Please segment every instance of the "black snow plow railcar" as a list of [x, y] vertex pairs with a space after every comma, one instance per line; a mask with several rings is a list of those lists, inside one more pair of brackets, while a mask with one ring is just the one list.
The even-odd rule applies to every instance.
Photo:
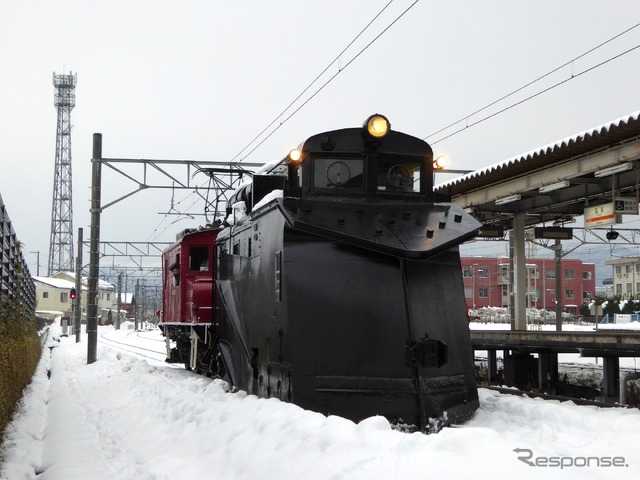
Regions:
[[374, 114], [362, 127], [338, 130], [312, 136], [282, 161], [264, 169], [235, 193], [229, 205], [228, 228], [221, 229], [215, 241], [216, 274], [214, 295], [219, 306], [207, 335], [200, 335], [200, 358], [206, 359], [208, 373], [221, 375], [235, 387], [262, 397], [275, 397], [321, 413], [338, 415], [357, 421], [373, 415], [384, 415], [393, 423], [429, 431], [429, 425], [455, 423], [469, 419], [478, 404], [458, 245], [476, 234], [480, 224], [460, 208], [433, 193], [433, 151], [427, 143], [415, 137], [391, 130], [386, 117]]

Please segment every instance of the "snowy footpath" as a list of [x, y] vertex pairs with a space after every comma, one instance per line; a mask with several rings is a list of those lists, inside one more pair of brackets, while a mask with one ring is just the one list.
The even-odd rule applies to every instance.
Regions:
[[[97, 363], [86, 365], [86, 336], [77, 344], [74, 337], [60, 338], [55, 324], [41, 361], [16, 416], [6, 431], [0, 466], [0, 479], [85, 480], [312, 479], [376, 479], [481, 478], [636, 479], [640, 477], [640, 410], [632, 409], [607, 409], [497, 394], [481, 388], [479, 410], [466, 425], [445, 429], [436, 435], [408, 434], [393, 431], [385, 418], [372, 417], [357, 424], [335, 416], [326, 417], [274, 399], [267, 400], [240, 393], [227, 393], [225, 382], [201, 377], [162, 362], [162, 354], [150, 354], [150, 350], [163, 351], [160, 332], [115, 331], [109, 327], [100, 327]], [[113, 341], [140, 345], [140, 355], [122, 351]]]

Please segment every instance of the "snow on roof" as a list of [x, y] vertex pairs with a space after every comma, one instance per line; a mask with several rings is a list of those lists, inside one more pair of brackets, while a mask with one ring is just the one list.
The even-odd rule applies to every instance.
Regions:
[[55, 315], [60, 316], [64, 315], [64, 312], [57, 310], [36, 310], [36, 315]]
[[518, 164], [534, 158], [543, 156], [557, 151], [560, 149], [571, 147], [579, 143], [584, 142], [596, 137], [610, 133], [619, 128], [622, 129], [630, 123], [640, 121], [640, 110], [636, 112], [571, 136], [561, 139], [557, 141], [499, 162], [444, 182], [435, 186], [435, 189], [442, 189], [450, 186], [459, 184], [465, 181], [480, 177], [509, 166]]
[[271, 192], [264, 197], [258, 202], [253, 206], [254, 210], [256, 210], [260, 208], [273, 200], [277, 198], [283, 198], [283, 190], [277, 189]]
[[34, 281], [57, 288], [66, 289], [70, 289], [75, 287], [75, 283], [68, 280], [57, 278], [45, 277], [41, 277], [35, 276], [32, 277]]
[[[110, 283], [104, 280], [98, 279], [98, 288], [101, 290], [115, 290], [115, 287]], [[83, 284], [85, 281], [86, 277], [83, 277]]]
[[[33, 280], [56, 288], [71, 288], [75, 287], [75, 280], [69, 280], [64, 278], [48, 277], [44, 277], [32, 276]], [[114, 286], [108, 282], [98, 279], [98, 290], [115, 290]], [[87, 283], [88, 285], [87, 277], [82, 277], [83, 291], [87, 289]], [[68, 273], [73, 279], [76, 275], [72, 272], [61, 272], [67, 276]]]
[[131, 304], [133, 300], [133, 293], [128, 293], [122, 292], [120, 295], [120, 301], [123, 303], [127, 304]]
[[258, 175], [271, 174], [286, 174], [287, 170], [286, 162], [282, 159], [271, 161], [266, 163], [254, 173]]

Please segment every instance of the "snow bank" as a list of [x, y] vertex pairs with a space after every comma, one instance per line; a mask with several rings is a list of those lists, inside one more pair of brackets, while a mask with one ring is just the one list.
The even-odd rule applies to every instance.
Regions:
[[[336, 416], [327, 417], [274, 399], [260, 399], [242, 392], [228, 394], [225, 382], [201, 377], [157, 360], [146, 359], [99, 343], [98, 362], [86, 366], [86, 345], [64, 337], [50, 355], [45, 355], [24, 398], [24, 403], [8, 431], [0, 477], [15, 480], [36, 478], [45, 480], [106, 479], [297, 479], [378, 479], [450, 477], [457, 478], [485, 478], [499, 476], [570, 478], [598, 477], [637, 478], [640, 468], [635, 452], [640, 418], [639, 410], [606, 409], [503, 395], [480, 389], [480, 409], [466, 425], [446, 429], [435, 435], [407, 434], [394, 431], [383, 417], [372, 417], [357, 424]], [[532, 467], [519, 458], [531, 451], [531, 458], [578, 457], [623, 457], [626, 467]], [[160, 353], [164, 347], [159, 333], [115, 332], [111, 327], [101, 327], [110, 337], [156, 344]]]

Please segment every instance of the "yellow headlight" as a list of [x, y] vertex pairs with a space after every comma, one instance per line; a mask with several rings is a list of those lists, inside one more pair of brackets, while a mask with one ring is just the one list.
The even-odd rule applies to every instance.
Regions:
[[299, 162], [302, 156], [302, 154], [300, 150], [296, 149], [292, 149], [289, 153], [289, 160], [293, 162]]
[[382, 115], [376, 114], [367, 119], [366, 124], [367, 131], [369, 135], [375, 138], [382, 138], [388, 133], [390, 129], [390, 125], [388, 119]]
[[448, 164], [448, 158], [443, 155], [441, 155], [436, 158], [433, 162], [434, 169], [441, 170], [445, 168]]

